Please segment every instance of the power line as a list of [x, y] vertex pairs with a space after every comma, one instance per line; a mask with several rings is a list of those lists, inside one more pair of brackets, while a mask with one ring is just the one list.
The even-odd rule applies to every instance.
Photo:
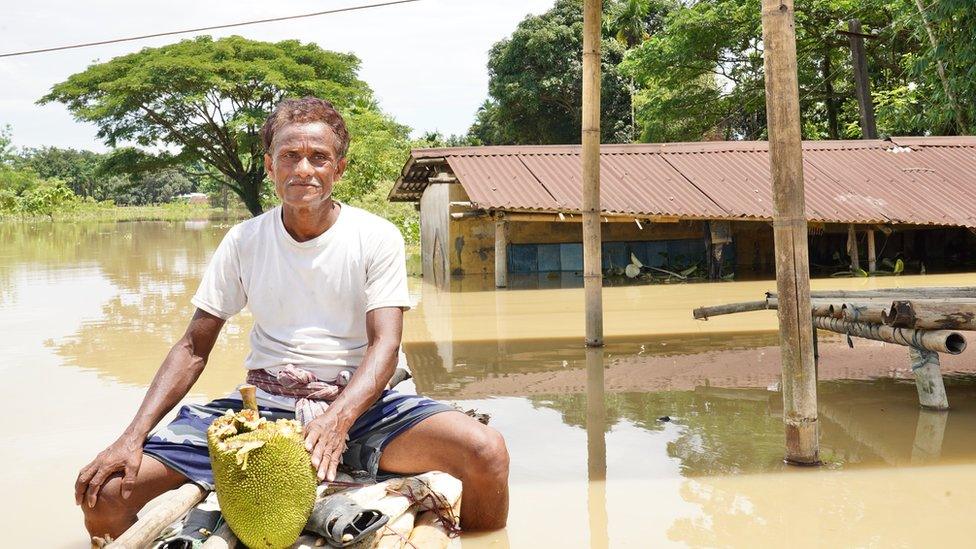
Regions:
[[128, 37], [77, 44], [52, 47], [0, 54], [0, 58], [4, 58], [73, 49], [140, 40], [151, 38], [223, 29], [243, 26], [313, 17], [344, 12], [356, 11], [399, 4], [417, 2], [421, 0], [394, 0], [385, 2], [347, 7], [311, 13], [255, 20], [203, 27]]

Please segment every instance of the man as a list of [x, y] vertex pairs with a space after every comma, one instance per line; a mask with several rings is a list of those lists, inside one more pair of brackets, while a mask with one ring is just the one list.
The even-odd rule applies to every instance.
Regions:
[[149, 387], [140, 408], [123, 434], [79, 473], [75, 487], [76, 502], [83, 507], [86, 526], [91, 536], [118, 536], [134, 523], [137, 511], [153, 497], [189, 481], [213, 488], [204, 432], [211, 421], [229, 407], [240, 409], [239, 397], [232, 396], [203, 406], [183, 406], [174, 422], [146, 439], [151, 430], [187, 393], [202, 372], [223, 323], [247, 304], [254, 318], [247, 361], [248, 380], [256, 385], [263, 415], [292, 418], [297, 406], [305, 425], [305, 441], [320, 480], [333, 480], [339, 461], [377, 475], [444, 470], [463, 481], [461, 526], [468, 530], [501, 528], [506, 524], [508, 505], [508, 454], [500, 434], [444, 404], [421, 397], [385, 390], [398, 362], [404, 308], [408, 308], [403, 240], [396, 228], [385, 220], [332, 199], [332, 190], [346, 169], [349, 138], [343, 119], [328, 101], [310, 97], [280, 103], [261, 129], [266, 169], [282, 205], [232, 228], [218, 246], [192, 302], [197, 308], [183, 337], [172, 347]]

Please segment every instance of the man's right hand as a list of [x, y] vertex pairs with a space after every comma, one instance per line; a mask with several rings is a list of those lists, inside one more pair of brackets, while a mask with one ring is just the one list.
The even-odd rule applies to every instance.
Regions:
[[142, 440], [133, 440], [126, 438], [121, 438], [97, 455], [95, 459], [81, 470], [75, 483], [75, 496], [76, 504], [81, 505], [84, 501], [91, 509], [95, 506], [100, 489], [112, 476], [121, 472], [123, 476], [121, 487], [121, 494], [123, 499], [127, 499], [133, 491], [143, 454]]

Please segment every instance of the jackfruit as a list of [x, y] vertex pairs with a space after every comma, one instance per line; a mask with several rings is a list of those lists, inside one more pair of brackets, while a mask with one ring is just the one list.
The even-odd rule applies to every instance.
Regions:
[[298, 538], [307, 522], [315, 503], [317, 479], [304, 443], [301, 425], [295, 420], [283, 419], [273, 422], [259, 416], [257, 410], [247, 409], [236, 413], [230, 410], [212, 423], [208, 429], [208, 444], [218, 500], [223, 516], [238, 539], [252, 549], [274, 549], [290, 547]]

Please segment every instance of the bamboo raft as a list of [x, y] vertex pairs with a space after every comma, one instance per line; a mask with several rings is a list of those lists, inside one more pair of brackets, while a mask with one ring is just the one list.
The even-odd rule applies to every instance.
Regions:
[[[320, 487], [319, 500], [338, 494], [348, 496], [364, 508], [378, 510], [390, 517], [386, 525], [370, 538], [351, 546], [357, 549], [377, 548], [390, 549], [407, 547], [426, 548], [446, 548], [457, 533], [461, 494], [461, 482], [452, 476], [441, 472], [431, 472], [411, 477], [397, 478], [378, 483], [366, 484], [356, 482], [349, 475], [340, 473], [335, 482]], [[115, 549], [133, 549], [149, 547], [173, 524], [177, 524], [196, 506], [212, 502], [208, 492], [194, 484], [188, 483], [161, 496], [153, 507], [144, 513], [132, 527], [116, 540], [93, 540], [93, 546]], [[241, 546], [225, 521], [217, 530], [211, 533], [202, 546], [207, 549], [230, 549]], [[305, 533], [295, 543], [292, 549], [308, 549], [326, 546], [325, 540], [315, 535]]]
[[[907, 346], [921, 406], [929, 409], [946, 410], [949, 406], [940, 369], [938, 352], [956, 355], [966, 350], [967, 342], [961, 331], [976, 331], [976, 287], [935, 287], [931, 288], [899, 288], [859, 291], [810, 291], [811, 312], [814, 329], [814, 345], [816, 358], [817, 328], [853, 337], [875, 340]], [[715, 316], [778, 308], [778, 295], [768, 291], [764, 299], [760, 300], [697, 308], [693, 312], [694, 319], [705, 320]]]

